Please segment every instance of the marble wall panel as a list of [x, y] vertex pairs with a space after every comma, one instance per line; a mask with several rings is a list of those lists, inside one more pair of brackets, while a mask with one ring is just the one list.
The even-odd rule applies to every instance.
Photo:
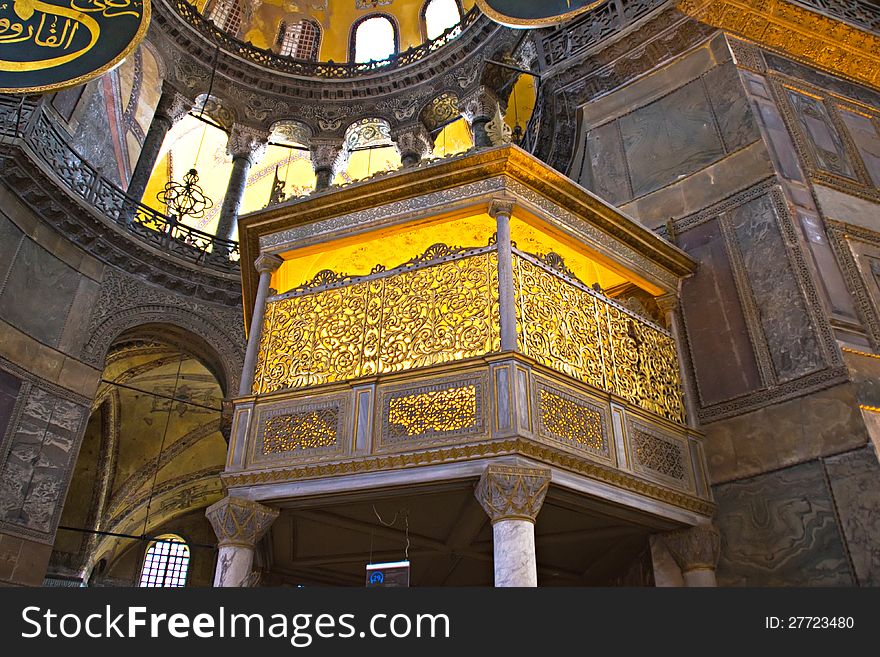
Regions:
[[619, 123], [631, 179], [633, 195], [638, 196], [655, 190], [716, 161], [724, 155], [724, 147], [718, 133], [702, 81], [697, 79], [666, 96], [621, 118]]
[[760, 134], [737, 71], [736, 67], [731, 61], [709, 71], [703, 78], [724, 144], [726, 151], [731, 152], [738, 150], [760, 139]]
[[63, 504], [70, 472], [76, 456], [88, 409], [33, 385], [30, 390], [0, 472], [0, 522], [24, 528], [42, 534], [51, 535], [58, 515]]
[[618, 204], [632, 198], [623, 147], [617, 122], [611, 122], [587, 132], [586, 141], [586, 152], [579, 182], [610, 203]]
[[855, 172], [846, 152], [843, 141], [832, 121], [826, 108], [820, 100], [789, 89], [787, 95], [804, 135], [808, 141], [808, 146], [818, 168], [839, 175], [855, 179]]
[[[701, 264], [696, 273], [684, 281], [682, 288], [682, 307], [701, 400], [704, 406], [759, 389], [761, 382], [738, 296], [729, 259], [725, 247], [718, 219], [713, 219], [681, 234], [678, 244]], [[717, 376], [719, 364], [724, 367], [725, 376]], [[713, 304], [706, 304], [705, 299], [713, 299]]]
[[875, 187], [880, 187], [880, 135], [876, 126], [867, 116], [840, 108], [838, 108], [841, 118], [845, 124], [860, 155], [872, 182]]
[[844, 534], [859, 584], [863, 586], [880, 586], [880, 464], [873, 448], [867, 447], [863, 449], [831, 457], [825, 460], [825, 464]]
[[23, 234], [14, 223], [0, 212], [0, 290], [1, 292], [12, 266], [15, 255], [19, 248]]
[[821, 368], [823, 360], [815, 334], [793, 271], [786, 256], [786, 248], [779, 230], [778, 221], [771, 196], [764, 195], [730, 210], [729, 220], [737, 241], [775, 371], [781, 381], [789, 380]]
[[831, 586], [854, 585], [853, 578], [835, 516], [833, 500], [826, 485], [821, 462], [814, 461], [793, 467], [714, 487], [717, 508], [715, 521], [722, 534], [722, 547], [717, 576], [719, 586]]
[[56, 347], [66, 322], [68, 313], [81, 277], [78, 272], [31, 240], [25, 238], [20, 245], [0, 294], [0, 317], [22, 331], [49, 346]]
[[0, 370], [0, 446], [3, 442], [2, 439], [7, 429], [22, 383], [20, 379], [7, 372]]

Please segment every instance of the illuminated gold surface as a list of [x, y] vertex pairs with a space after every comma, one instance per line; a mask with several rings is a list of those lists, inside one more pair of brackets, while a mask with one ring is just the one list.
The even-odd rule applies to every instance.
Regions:
[[410, 437], [431, 433], [455, 432], [472, 426], [476, 423], [477, 405], [476, 385], [467, 385], [394, 398], [389, 401], [388, 421], [393, 434]]
[[337, 420], [335, 410], [324, 409], [317, 411], [309, 411], [272, 417], [267, 420], [263, 442], [263, 454], [271, 454], [327, 447], [335, 444], [337, 436], [336, 426]]
[[468, 244], [487, 244], [495, 229], [495, 221], [487, 213], [479, 213], [472, 216], [427, 224], [423, 223], [370, 232], [364, 235], [285, 253], [282, 265], [273, 273], [271, 286], [281, 294], [309, 281], [320, 271], [329, 270], [355, 276], [367, 275], [378, 264], [390, 269], [406, 260], [422, 254], [433, 244], [463, 245]]
[[661, 416], [679, 422], [684, 422], [684, 410], [676, 351], [673, 339], [659, 330], [519, 256], [514, 256], [514, 273], [519, 351], [547, 366], [598, 388], [612, 392], [634, 404]]
[[676, 8], [695, 19], [749, 40], [769, 49], [845, 78], [880, 89], [880, 38], [844, 23], [781, 0], [679, 0]]
[[574, 401], [561, 396], [546, 389], [540, 389], [539, 404], [544, 428], [556, 437], [565, 439], [587, 449], [603, 453], [607, 449], [602, 428], [602, 419], [600, 413]]
[[268, 304], [254, 386], [254, 393], [265, 393], [433, 365], [482, 355], [499, 349], [497, 255], [489, 252], [367, 281], [276, 300]]

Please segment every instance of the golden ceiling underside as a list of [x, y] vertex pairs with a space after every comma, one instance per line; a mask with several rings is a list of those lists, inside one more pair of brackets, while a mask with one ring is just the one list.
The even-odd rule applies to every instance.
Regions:
[[781, 0], [678, 0], [677, 9], [700, 21], [756, 43], [761, 46], [833, 74], [880, 90], [880, 38], [874, 35], [838, 21]]

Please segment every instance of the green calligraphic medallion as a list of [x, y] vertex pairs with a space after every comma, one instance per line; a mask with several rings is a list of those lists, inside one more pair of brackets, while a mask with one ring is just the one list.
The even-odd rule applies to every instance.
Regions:
[[150, 12], [149, 0], [0, 0], [0, 93], [22, 93], [43, 92], [82, 84], [117, 66], [142, 40], [149, 24]]
[[560, 23], [587, 11], [600, 4], [604, 0], [475, 0], [482, 12], [497, 22], [514, 27], [531, 27], [552, 25]]

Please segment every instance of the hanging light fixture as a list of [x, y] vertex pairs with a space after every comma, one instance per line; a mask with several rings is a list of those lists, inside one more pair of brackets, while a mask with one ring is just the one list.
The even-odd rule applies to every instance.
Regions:
[[[205, 193], [198, 183], [199, 179], [196, 167], [204, 139], [206, 129], [205, 125], [199, 144], [192, 168], [184, 175], [182, 184], [171, 179], [157, 195], [159, 202], [165, 204], [169, 213], [179, 223], [184, 216], [195, 220], [203, 218], [206, 211], [213, 206], [213, 201]], [[219, 46], [217, 46], [213, 59], [208, 91], [204, 98], [198, 118], [204, 121], [204, 115], [207, 104], [211, 98], [219, 53]]]

